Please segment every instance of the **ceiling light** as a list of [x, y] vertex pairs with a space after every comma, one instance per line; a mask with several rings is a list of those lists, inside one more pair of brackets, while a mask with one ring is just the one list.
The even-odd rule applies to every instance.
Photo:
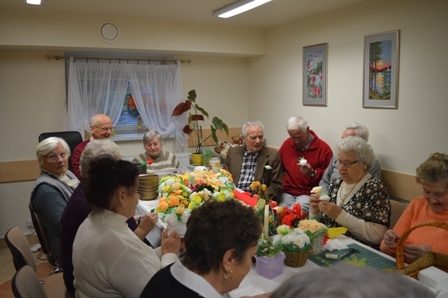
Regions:
[[228, 18], [239, 14], [247, 11], [254, 8], [271, 1], [272, 0], [240, 0], [238, 1], [233, 3], [229, 5], [217, 10], [213, 12], [213, 15], [222, 18]]
[[41, 0], [26, 0], [27, 5], [28, 4], [35, 5], [39, 5], [41, 4]]

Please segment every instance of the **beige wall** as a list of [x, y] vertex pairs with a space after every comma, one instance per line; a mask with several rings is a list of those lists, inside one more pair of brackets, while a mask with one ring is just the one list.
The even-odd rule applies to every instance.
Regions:
[[[125, 52], [131, 55], [139, 54], [164, 53], [192, 59], [192, 64], [182, 66], [184, 90], [197, 89], [198, 99], [211, 114], [219, 114], [231, 127], [238, 126], [248, 118], [262, 120], [266, 126], [266, 136], [270, 145], [278, 147], [287, 136], [285, 126], [288, 117], [299, 114], [308, 118], [311, 127], [333, 147], [347, 122], [358, 121], [368, 126], [371, 132], [370, 141], [384, 168], [412, 174], [416, 166], [434, 151], [446, 151], [448, 143], [444, 131], [448, 124], [446, 113], [448, 109], [446, 76], [448, 44], [448, 21], [444, 13], [448, 8], [448, 2], [441, 0], [424, 1], [412, 0], [378, 0], [265, 31], [244, 29], [203, 28], [194, 24], [183, 25], [153, 21], [121, 18], [113, 16], [45, 15], [22, 15], [16, 12], [0, 12], [0, 121], [2, 129], [0, 136], [0, 161], [33, 159], [38, 134], [44, 131], [62, 130], [66, 129], [65, 98], [65, 78], [64, 61], [44, 60], [45, 53], [62, 53], [66, 50]], [[401, 29], [399, 110], [362, 109], [362, 68], [364, 35], [387, 31]], [[301, 105], [302, 79], [302, 47], [324, 42], [329, 42], [328, 69], [328, 107], [305, 107]], [[0, 183], [0, 237], [13, 225], [24, 226], [29, 214], [27, 207], [32, 182]], [[98, 26], [105, 20], [115, 20], [121, 31], [117, 43], [106, 43], [98, 38]], [[125, 155], [138, 154], [141, 150], [140, 142], [119, 143]]]

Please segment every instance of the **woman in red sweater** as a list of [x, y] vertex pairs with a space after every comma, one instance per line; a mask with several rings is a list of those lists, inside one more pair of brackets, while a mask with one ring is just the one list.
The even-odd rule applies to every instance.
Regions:
[[[424, 223], [433, 222], [441, 222], [448, 223], [448, 154], [442, 153], [434, 153], [416, 169], [416, 181], [422, 185], [423, 189], [423, 196], [413, 199], [401, 216], [392, 230], [388, 230], [385, 235], [380, 247], [381, 251], [395, 257], [396, 250], [398, 241], [402, 234], [414, 226]], [[440, 228], [428, 226], [416, 229], [410, 233], [407, 239], [404, 248], [405, 262], [410, 263], [417, 259], [422, 255], [431, 251], [448, 254], [448, 231]]]

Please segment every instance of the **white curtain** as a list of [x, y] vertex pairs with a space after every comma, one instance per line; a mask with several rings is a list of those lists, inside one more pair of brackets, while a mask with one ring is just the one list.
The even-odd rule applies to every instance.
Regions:
[[187, 136], [181, 131], [186, 123], [186, 117], [171, 117], [172, 111], [177, 104], [183, 101], [181, 76], [180, 71], [180, 63], [165, 65], [146, 65], [116, 62], [112, 61], [76, 61], [71, 57], [69, 66], [68, 105], [68, 130], [76, 130], [84, 134], [84, 129], [88, 129], [89, 120], [94, 115], [100, 113], [106, 114], [112, 119], [114, 127], [118, 122], [129, 81], [134, 99], [145, 126], [150, 129], [156, 130], [165, 138], [174, 134], [176, 139], [175, 151], [182, 151], [186, 144]]

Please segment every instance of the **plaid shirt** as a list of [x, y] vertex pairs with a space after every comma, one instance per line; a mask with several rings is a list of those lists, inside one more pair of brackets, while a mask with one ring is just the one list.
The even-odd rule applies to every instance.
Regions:
[[240, 176], [237, 187], [245, 191], [250, 191], [249, 187], [250, 185], [254, 180], [256, 166], [258, 154], [260, 152], [251, 153], [246, 150], [244, 152], [242, 166]]

